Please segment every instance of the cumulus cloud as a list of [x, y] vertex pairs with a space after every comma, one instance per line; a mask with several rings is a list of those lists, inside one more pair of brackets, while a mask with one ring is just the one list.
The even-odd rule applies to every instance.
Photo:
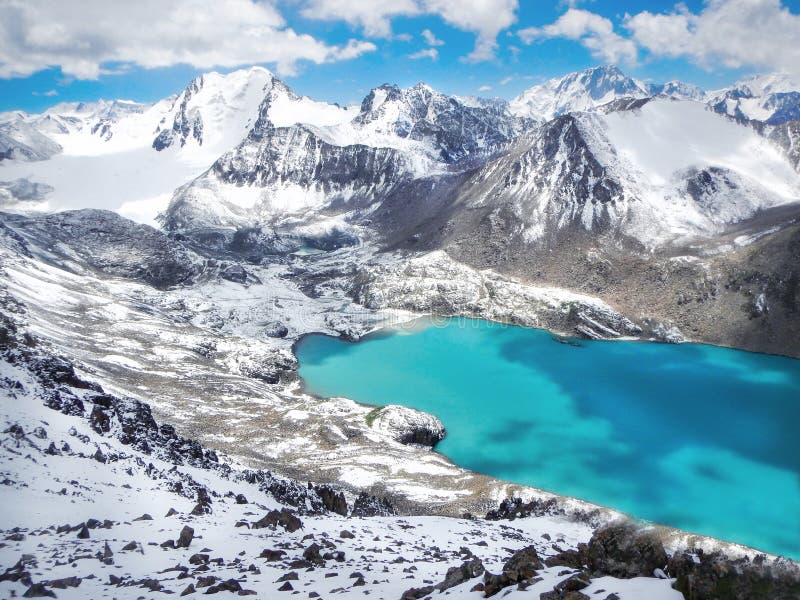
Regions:
[[429, 58], [434, 61], [438, 60], [438, 50], [435, 48], [429, 48], [425, 49], [422, 49], [417, 52], [408, 55], [408, 58], [413, 59], [418, 59]]
[[425, 41], [429, 46], [441, 46], [445, 44], [445, 42], [437, 38], [435, 34], [429, 29], [424, 29], [421, 34]]
[[478, 62], [493, 59], [498, 45], [496, 39], [498, 34], [516, 22], [516, 11], [518, 7], [518, 0], [461, 0], [457, 2], [450, 0], [424, 0], [428, 11], [438, 14], [445, 22], [457, 28], [477, 34], [474, 50], [464, 58], [470, 62]]
[[272, 5], [252, 0], [228, 0], [224, 3], [207, 0], [139, 0], [135, 2], [109, 2], [105, 0], [82, 0], [79, 4], [55, 0], [4, 0], [0, 5], [0, 77], [23, 77], [50, 67], [60, 67], [65, 75], [79, 79], [93, 79], [110, 71], [107, 65], [135, 65], [145, 68], [165, 67], [177, 64], [187, 64], [197, 68], [228, 67], [257, 63], [273, 64], [281, 74], [293, 74], [299, 61], [309, 61], [318, 64], [350, 59], [377, 48], [371, 42], [352, 40], [341, 46], [330, 45], [309, 35], [298, 33], [287, 27], [282, 16]]
[[719, 64], [730, 68], [753, 67], [774, 70], [780, 69], [800, 74], [800, 15], [793, 14], [777, 0], [710, 0], [700, 13], [692, 13], [682, 6], [672, 13], [656, 14], [645, 11], [626, 18], [624, 24], [637, 44], [646, 49], [654, 56], [678, 57], [687, 58], [702, 67], [711, 68]]
[[609, 19], [589, 11], [571, 8], [553, 23], [542, 27], [530, 27], [517, 32], [523, 42], [530, 44], [537, 40], [561, 37], [578, 41], [591, 51], [593, 57], [606, 62], [635, 62], [640, 51], [655, 57], [684, 58], [706, 69], [718, 67], [737, 68], [748, 67], [771, 70], [781, 70], [800, 75], [800, 15], [792, 13], [780, 0], [707, 0], [700, 12], [692, 12], [684, 4], [678, 4], [673, 11], [664, 13], [640, 12], [633, 15], [625, 15], [622, 25], [625, 35], [618, 33]]
[[374, 37], [391, 37], [391, 19], [400, 16], [415, 16], [427, 14], [437, 15], [450, 25], [476, 35], [475, 48], [464, 59], [475, 62], [494, 58], [497, 45], [497, 35], [516, 21], [516, 12], [519, 0], [374, 0], [368, 2], [355, 2], [351, 0], [305, 0], [305, 5], [301, 12], [307, 18], [330, 20], [342, 20], [353, 26], [362, 28], [366, 35]]
[[540, 28], [532, 27], [520, 30], [518, 34], [524, 43], [530, 44], [538, 40], [561, 37], [578, 41], [589, 50], [594, 58], [611, 63], [625, 62], [631, 64], [635, 64], [637, 59], [637, 48], [633, 41], [622, 36], [614, 31], [613, 23], [608, 19], [586, 10], [570, 8], [553, 23]]
[[367, 2], [358, 2], [351, 0], [307, 0], [301, 13], [305, 18], [327, 20], [340, 20], [354, 26], [361, 27], [367, 36], [389, 38], [392, 34], [391, 25], [391, 19], [398, 16], [413, 16], [423, 12], [416, 0], [371, 0]]

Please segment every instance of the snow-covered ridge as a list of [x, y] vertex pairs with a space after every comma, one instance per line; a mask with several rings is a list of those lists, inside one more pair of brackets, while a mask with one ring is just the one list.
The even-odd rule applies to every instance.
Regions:
[[[433, 180], [474, 169], [504, 153], [540, 125], [548, 129], [553, 125], [540, 122], [561, 114], [610, 113], [637, 107], [631, 101], [645, 101], [655, 95], [705, 102], [703, 90], [676, 80], [663, 84], [643, 83], [608, 65], [574, 73], [532, 88], [511, 102], [446, 96], [423, 83], [404, 89], [389, 84], [374, 88], [359, 106], [343, 107], [298, 95], [266, 69], [255, 67], [226, 74], [209, 73], [195, 79], [180, 93], [151, 105], [122, 101], [60, 104], [37, 116], [14, 111], [0, 115], [0, 168], [3, 208], [15, 210], [81, 208], [111, 208], [137, 220], [153, 223], [160, 212], [169, 226], [199, 225], [237, 227], [275, 218], [313, 220], [322, 209], [351, 218], [362, 218], [408, 181]], [[795, 81], [772, 75], [727, 90], [725, 99], [711, 102], [712, 109], [740, 119], [758, 117], [772, 123], [794, 115]], [[794, 156], [794, 136], [764, 129], [762, 133], [778, 142], [789, 156]], [[37, 187], [44, 195], [18, 197], [15, 191]], [[638, 143], [648, 144], [649, 125], [637, 133]], [[717, 212], [726, 212], [722, 195], [716, 194]], [[755, 197], [764, 198], [759, 187], [750, 190]], [[693, 143], [689, 135], [675, 143]], [[753, 205], [766, 206], [771, 202], [759, 200]], [[586, 224], [595, 217], [584, 213]]]
[[759, 210], [800, 201], [800, 176], [783, 151], [753, 129], [717, 114], [701, 103], [660, 97], [631, 103], [621, 100], [618, 109], [565, 115], [549, 122], [519, 142], [509, 152], [488, 164], [462, 186], [461, 198], [471, 206], [497, 210], [507, 206], [517, 216], [513, 228], [529, 243], [573, 227], [600, 234], [610, 231], [625, 234], [650, 248], [690, 237], [707, 237], [720, 233], [727, 225], [749, 219]]
[[510, 109], [516, 115], [548, 120], [568, 112], [585, 111], [602, 105], [622, 97], [646, 97], [652, 95], [645, 84], [627, 76], [614, 66], [601, 66], [569, 74], [560, 78], [554, 78], [544, 83], [531, 87], [510, 102]]
[[769, 74], [756, 76], [742, 80], [727, 88], [709, 93], [708, 103], [717, 111], [741, 120], [757, 120], [774, 126], [790, 121], [800, 119], [800, 81], [784, 72]]

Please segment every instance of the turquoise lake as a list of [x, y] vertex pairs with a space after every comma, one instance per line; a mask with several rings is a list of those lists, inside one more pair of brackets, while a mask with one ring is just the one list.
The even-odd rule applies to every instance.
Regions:
[[619, 509], [637, 517], [744, 544], [773, 553], [800, 559], [800, 360], [695, 344], [673, 345], [637, 342], [577, 342], [577, 346], [557, 342], [549, 332], [465, 319], [451, 319], [436, 326], [421, 320], [411, 328], [380, 332], [353, 344], [319, 334], [303, 337], [296, 349], [307, 391], [322, 397], [345, 396], [370, 405], [400, 404], [433, 413], [443, 421], [448, 436], [436, 449], [461, 466], [486, 474]]

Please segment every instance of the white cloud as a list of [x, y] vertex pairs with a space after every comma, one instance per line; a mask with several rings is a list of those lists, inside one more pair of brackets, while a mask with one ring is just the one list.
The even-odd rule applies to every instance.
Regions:
[[518, 0], [424, 0], [428, 11], [436, 13], [449, 24], [463, 30], [473, 32], [477, 35], [474, 50], [464, 58], [470, 62], [476, 62], [493, 59], [497, 48], [496, 35], [516, 22], [516, 11], [518, 7]]
[[400, 16], [416, 16], [426, 14], [437, 15], [450, 25], [464, 31], [476, 34], [476, 40], [474, 50], [464, 58], [473, 62], [492, 59], [497, 47], [497, 35], [515, 22], [519, 0], [374, 0], [366, 1], [344, 0], [305, 0], [305, 5], [301, 12], [306, 18], [329, 20], [342, 20], [353, 26], [362, 28], [366, 35], [374, 37], [391, 37], [391, 19]]
[[701, 12], [693, 13], [682, 7], [670, 14], [655, 14], [645, 11], [626, 18], [624, 24], [636, 42], [655, 56], [684, 57], [705, 68], [712, 68], [719, 64], [731, 68], [752, 67], [800, 73], [800, 15], [793, 14], [777, 0], [710, 0]]
[[578, 41], [588, 49], [594, 58], [611, 63], [626, 62], [630, 64], [635, 64], [637, 57], [637, 49], [634, 42], [616, 33], [610, 20], [594, 13], [584, 10], [571, 8], [562, 15], [553, 23], [540, 28], [532, 27], [520, 30], [518, 34], [524, 43], [530, 44], [537, 40], [561, 37]]
[[504, 78], [499, 82], [501, 86], [504, 86], [514, 80], [514, 78], [513, 76], [509, 76]]
[[408, 55], [408, 58], [413, 59], [418, 59], [429, 58], [434, 61], [438, 60], [438, 50], [435, 48], [429, 48], [425, 49], [422, 49], [417, 52]]
[[613, 63], [623, 61], [634, 64], [640, 49], [655, 57], [684, 58], [706, 69], [719, 67], [736, 68], [750, 67], [758, 69], [781, 70], [800, 76], [800, 14], [793, 13], [779, 0], [706, 0], [705, 5], [699, 12], [691, 12], [684, 4], [678, 4], [672, 12], [660, 14], [643, 11], [633, 15], [626, 15], [622, 24], [628, 35], [624, 36], [614, 31], [613, 23], [609, 19], [589, 11], [571, 8], [550, 25], [522, 29], [517, 33], [525, 43], [529, 44], [537, 40], [560, 37], [578, 41], [590, 50], [594, 58]]
[[371, 37], [382, 37], [387, 38], [391, 36], [391, 18], [399, 16], [412, 16], [422, 13], [417, 0], [370, 0], [366, 2], [362, 2], [351, 0], [307, 0], [305, 6], [301, 12], [304, 17], [312, 19], [331, 20], [342, 20], [351, 25], [363, 28], [365, 34]]
[[483, 85], [478, 88], [479, 93], [480, 92], [487, 92], [492, 90], [492, 87], [488, 85]]
[[53, 89], [43, 92], [35, 92], [37, 91], [32, 92], [32, 95], [37, 96], [53, 97], [58, 95], [58, 94], [57, 90]]
[[0, 77], [23, 77], [50, 67], [60, 67], [65, 75], [81, 79], [92, 79], [109, 72], [108, 65], [135, 65], [145, 68], [165, 67], [177, 64], [187, 64], [197, 68], [230, 67], [258, 63], [274, 64], [280, 73], [292, 74], [300, 60], [318, 64], [350, 59], [376, 49], [373, 43], [353, 39], [343, 46], [334, 46], [286, 27], [282, 17], [271, 4], [249, 0], [229, 0], [223, 3], [212, 0], [139, 0], [135, 2], [109, 2], [105, 0], [81, 0], [80, 4], [60, 0], [3, 0], [0, 4]]
[[445, 44], [445, 42], [437, 38], [435, 34], [429, 29], [424, 29], [421, 34], [425, 41], [429, 46], [441, 46]]

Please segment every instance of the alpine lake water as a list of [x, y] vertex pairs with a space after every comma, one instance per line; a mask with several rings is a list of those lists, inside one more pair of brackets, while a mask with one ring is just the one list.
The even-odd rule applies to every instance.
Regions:
[[632, 341], [559, 341], [549, 332], [470, 319], [422, 320], [405, 327], [383, 330], [354, 344], [317, 333], [303, 338], [296, 347], [300, 373], [309, 392], [321, 397], [343, 396], [372, 405], [400, 404], [437, 415], [445, 425], [448, 436], [436, 449], [463, 467], [499, 478], [602, 504], [650, 521], [800, 559], [800, 360], [696, 344], [673, 345]]

